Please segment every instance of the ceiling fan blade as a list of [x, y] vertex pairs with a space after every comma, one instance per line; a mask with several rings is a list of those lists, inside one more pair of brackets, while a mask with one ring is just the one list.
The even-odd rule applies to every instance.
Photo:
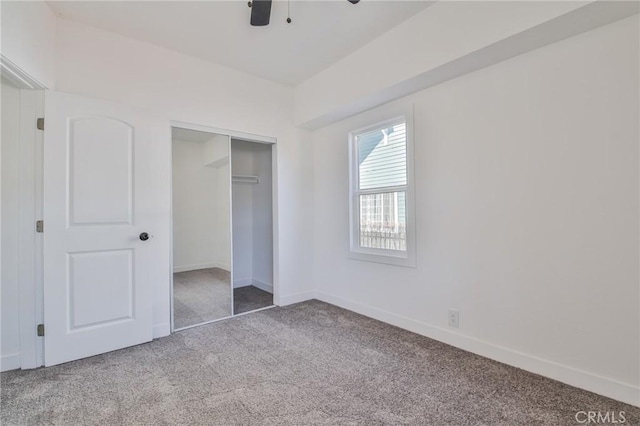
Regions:
[[250, 24], [253, 26], [265, 26], [269, 24], [270, 20], [270, 16], [271, 10], [272, 0], [253, 0], [252, 3]]

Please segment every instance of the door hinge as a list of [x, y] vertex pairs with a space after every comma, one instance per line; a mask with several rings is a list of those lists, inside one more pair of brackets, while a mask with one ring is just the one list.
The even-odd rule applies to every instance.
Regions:
[[38, 131], [39, 130], [44, 130], [44, 118], [37, 118], [37, 123], [36, 123]]
[[40, 220], [36, 221], [36, 232], [40, 233], [44, 233], [43, 232], [44, 225], [43, 220]]
[[44, 324], [38, 324], [37, 327], [37, 336], [40, 337], [44, 336], [45, 335], [45, 331]]

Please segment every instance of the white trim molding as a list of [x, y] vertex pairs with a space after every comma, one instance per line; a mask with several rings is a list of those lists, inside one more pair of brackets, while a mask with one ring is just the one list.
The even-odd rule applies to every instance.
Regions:
[[234, 288], [238, 288], [250, 286], [253, 286], [259, 289], [267, 292], [273, 294], [273, 285], [262, 281], [251, 278], [246, 278], [244, 279], [234, 280], [233, 285]]
[[5, 56], [0, 53], [0, 63], [1, 75], [19, 88], [29, 90], [43, 90], [47, 88], [46, 86], [31, 76], [10, 60]]
[[274, 304], [278, 306], [285, 306], [306, 301], [311, 300], [315, 298], [315, 291], [306, 291], [308, 292], [303, 292], [286, 295], [278, 297], [277, 295], [274, 295]]
[[367, 305], [321, 292], [315, 292], [315, 298], [319, 300], [398, 327], [493, 360], [579, 388], [636, 406], [640, 406], [640, 387], [608, 378], [595, 374], [507, 348], [399, 315]]
[[0, 371], [2, 372], [19, 369], [21, 368], [21, 355], [18, 351], [17, 353], [15, 353], [4, 355], [0, 358]]
[[36, 336], [36, 325], [44, 323], [43, 272], [43, 234], [35, 231], [34, 222], [43, 219], [43, 144], [44, 132], [37, 130], [34, 124], [37, 117], [44, 117], [44, 90], [21, 90], [20, 99], [20, 138], [21, 142], [19, 158], [20, 166], [19, 189], [20, 193], [19, 208], [20, 212], [19, 225], [19, 294], [20, 302], [19, 313], [21, 369], [33, 369], [44, 365], [44, 338]]
[[234, 279], [233, 283], [233, 287], [235, 288], [239, 288], [253, 285], [253, 280], [250, 278], [244, 278], [242, 279]]
[[277, 138], [274, 137], [257, 135], [249, 133], [237, 131], [209, 126], [183, 122], [174, 120], [170, 122], [171, 127], [200, 131], [208, 133], [212, 133], [229, 136], [232, 139], [245, 141], [258, 143], [273, 144], [277, 144]]
[[259, 280], [253, 279], [252, 281], [252, 285], [257, 288], [267, 292], [273, 294], [273, 285]]
[[[385, 120], [352, 131], [348, 133], [349, 161], [349, 246], [348, 257], [352, 259], [408, 267], [416, 267], [416, 235], [414, 175], [414, 106], [412, 105], [408, 108], [401, 108], [390, 113]], [[357, 136], [366, 133], [402, 123], [405, 123], [406, 181], [405, 185], [389, 187], [378, 187], [367, 189], [360, 189], [360, 169]], [[360, 245], [360, 222], [361, 218], [360, 205], [360, 196], [368, 194], [378, 194], [397, 191], [405, 193], [405, 207], [406, 251], [375, 248], [365, 248]]]
[[230, 271], [232, 267], [228, 264], [214, 263], [208, 263], [206, 264], [189, 265], [179, 266], [173, 266], [173, 272], [176, 273], [197, 270], [213, 268], [217, 268], [222, 269], [226, 271]]

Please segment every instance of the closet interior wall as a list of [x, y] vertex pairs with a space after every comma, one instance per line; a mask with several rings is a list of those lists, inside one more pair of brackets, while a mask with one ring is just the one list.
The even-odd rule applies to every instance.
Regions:
[[272, 145], [242, 141], [231, 139], [232, 179], [232, 195], [233, 256], [234, 288], [252, 285], [273, 294], [273, 228], [272, 205]]

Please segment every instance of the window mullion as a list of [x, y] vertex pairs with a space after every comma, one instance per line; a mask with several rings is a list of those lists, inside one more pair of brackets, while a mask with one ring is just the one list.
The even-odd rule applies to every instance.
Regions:
[[387, 187], [377, 188], [365, 189], [361, 189], [355, 192], [356, 196], [362, 195], [377, 194], [387, 193], [400, 192], [407, 191], [407, 185], [403, 185], [401, 186]]

